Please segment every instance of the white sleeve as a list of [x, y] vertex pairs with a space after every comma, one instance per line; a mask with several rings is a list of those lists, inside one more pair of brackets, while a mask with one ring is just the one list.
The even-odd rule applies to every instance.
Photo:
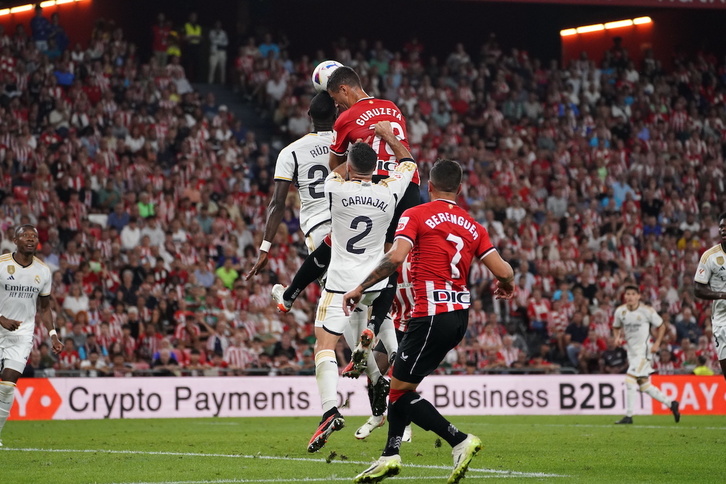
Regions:
[[282, 150], [278, 156], [275, 168], [274, 179], [279, 180], [291, 181], [295, 178], [296, 164], [294, 151], [288, 147], [287, 147]]
[[390, 172], [391, 176], [386, 180], [387, 184], [397, 196], [399, 200], [403, 195], [416, 172], [417, 168], [416, 164], [411, 162], [402, 162], [404, 163], [399, 163], [395, 170]]
[[651, 307], [650, 309], [651, 325], [656, 328], [661, 326], [663, 324], [663, 320], [662, 318], [655, 309]]
[[52, 275], [50, 270], [46, 271], [48, 272], [47, 277], [45, 277], [45, 281], [43, 285], [41, 286], [39, 294], [41, 296], [50, 296], [52, 287]]
[[708, 262], [708, 258], [702, 257], [698, 265], [694, 279], [695, 282], [708, 285], [710, 280], [711, 275], [711, 271]]

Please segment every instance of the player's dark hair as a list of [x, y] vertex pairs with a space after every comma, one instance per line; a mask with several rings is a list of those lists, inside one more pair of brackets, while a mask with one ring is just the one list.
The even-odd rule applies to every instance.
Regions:
[[352, 165], [356, 172], [363, 174], [371, 174], [375, 169], [377, 165], [377, 155], [371, 146], [363, 142], [357, 142], [351, 147], [348, 158], [348, 162]]
[[330, 95], [326, 91], [322, 91], [312, 98], [308, 112], [309, 115], [312, 119], [316, 130], [320, 127], [331, 129], [337, 113], [335, 103]]
[[463, 172], [459, 163], [455, 161], [446, 159], [439, 159], [434, 164], [430, 172], [430, 180], [435, 189], [442, 192], [454, 193], [457, 192], [462, 180]]
[[632, 290], [639, 294], [640, 294], [640, 291], [638, 286], [630, 284], [625, 286], [624, 291]]
[[351, 68], [346, 66], [342, 66], [334, 70], [328, 79], [327, 86], [329, 91], [337, 92], [339, 90], [341, 85], [346, 85], [354, 87], [362, 87], [361, 84], [360, 78], [356, 72]]
[[720, 223], [720, 220], [726, 219], [726, 212], [722, 212], [719, 216], [718, 220]]

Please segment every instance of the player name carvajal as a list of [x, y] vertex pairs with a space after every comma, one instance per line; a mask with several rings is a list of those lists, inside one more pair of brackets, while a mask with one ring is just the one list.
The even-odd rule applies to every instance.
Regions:
[[356, 121], [359, 126], [364, 126], [372, 118], [376, 116], [391, 116], [397, 119], [402, 120], [401, 114], [398, 110], [388, 107], [390, 108], [374, 108], [367, 110], [360, 115]]
[[377, 198], [361, 196], [353, 196], [349, 197], [343, 198], [342, 197], [341, 202], [344, 207], [347, 207], [353, 205], [367, 205], [372, 206], [381, 210], [382, 211], [386, 211], [388, 208], [388, 204], [384, 202]]
[[475, 224], [463, 217], [455, 215], [445, 212], [441, 212], [428, 218], [425, 222], [430, 228], [434, 228], [441, 223], [446, 222], [453, 223], [460, 226], [472, 234], [474, 240], [477, 240], [479, 236]]

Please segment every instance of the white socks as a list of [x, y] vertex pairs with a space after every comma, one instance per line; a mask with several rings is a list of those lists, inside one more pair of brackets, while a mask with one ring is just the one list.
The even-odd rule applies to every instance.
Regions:
[[398, 348], [398, 341], [396, 335], [395, 328], [393, 322], [390, 317], [386, 317], [381, 326], [379, 330], [378, 339], [382, 341], [385, 348], [389, 356], [396, 352]]
[[634, 410], [634, 405], [637, 391], [638, 387], [637, 382], [635, 379], [628, 376], [625, 380], [626, 386], [626, 416], [632, 417]]
[[[637, 379], [627, 376], [625, 380], [626, 386], [626, 416], [632, 417], [633, 413], [636, 396], [636, 392], [638, 389]], [[668, 407], [672, 404], [672, 400], [668, 399], [659, 389], [646, 380], [644, 383], [639, 386], [639, 390], [643, 393], [645, 393], [657, 401], [662, 403]]]
[[337, 405], [337, 385], [339, 376], [337, 362], [334, 350], [322, 350], [315, 355], [316, 369], [316, 379], [321, 400], [323, 414]]
[[16, 385], [12, 382], [0, 381], [0, 434], [9, 415], [13, 402]]
[[672, 403], [672, 400], [668, 399], [658, 388], [654, 386], [649, 382], [646, 382], [640, 386], [640, 391], [649, 395], [654, 399], [662, 403], [668, 407], [670, 407]]

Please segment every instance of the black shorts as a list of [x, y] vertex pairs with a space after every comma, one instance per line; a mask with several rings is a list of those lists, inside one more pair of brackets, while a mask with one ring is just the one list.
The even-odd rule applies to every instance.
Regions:
[[436, 370], [448, 352], [459, 344], [465, 335], [468, 324], [468, 310], [463, 309], [431, 316], [414, 318], [410, 320], [402, 341], [399, 346], [393, 370], [393, 375], [396, 379], [410, 383], [419, 383], [427, 376]]
[[[407, 188], [402, 197], [397, 204], [394, 214], [386, 234], [386, 242], [391, 243], [393, 242], [400, 217], [405, 210], [421, 204], [421, 196], [418, 184], [410, 183]], [[375, 183], [381, 180], [388, 178], [381, 175], [374, 175], [372, 178]]]

